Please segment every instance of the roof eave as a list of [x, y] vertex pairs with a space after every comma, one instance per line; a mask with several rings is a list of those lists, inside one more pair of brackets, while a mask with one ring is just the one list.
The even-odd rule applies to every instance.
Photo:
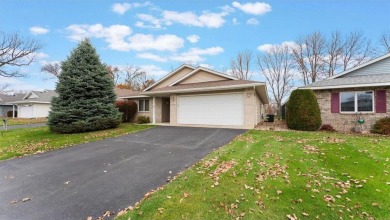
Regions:
[[320, 90], [332, 89], [347, 88], [353, 88], [360, 87], [358, 88], [365, 87], [375, 87], [386, 86], [390, 86], [390, 82], [387, 82], [383, 83], [378, 83], [362, 84], [358, 84], [340, 85], [326, 86], [322, 86], [304, 87], [300, 87], [297, 89], [303, 89]]
[[159, 91], [142, 92], [141, 94], [148, 95], [168, 94], [173, 93], [187, 93], [196, 92], [215, 91], [219, 91], [224, 90], [235, 89], [250, 88], [254, 86], [261, 86], [266, 84], [264, 83], [252, 83], [248, 84], [232, 85], [225, 86], [209, 87], [199, 88], [179, 89], [175, 90]]

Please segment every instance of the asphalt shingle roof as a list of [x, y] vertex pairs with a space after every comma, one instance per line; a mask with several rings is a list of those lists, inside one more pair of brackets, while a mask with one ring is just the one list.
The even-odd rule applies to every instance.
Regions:
[[33, 92], [36, 96], [37, 94], [38, 98], [31, 99], [31, 101], [44, 102], [51, 102], [52, 97], [57, 96], [59, 95], [53, 90], [46, 90], [44, 91], [30, 91]]
[[20, 101], [24, 99], [23, 98], [27, 95], [25, 94], [16, 94], [12, 95], [0, 94], [0, 104], [4, 104], [8, 102]]
[[[226, 86], [241, 85], [257, 83], [261, 83], [261, 82], [245, 80], [224, 80], [220, 81], [214, 81], [206, 82], [194, 83], [178, 85], [173, 86], [169, 86], [151, 90], [151, 92], [167, 91], [172, 91], [188, 89], [202, 88], [217, 87]], [[146, 95], [149, 92], [145, 92]]]
[[304, 86], [301, 88], [307, 88], [326, 87], [330, 87], [334, 86], [337, 87], [351, 85], [360, 85], [368, 84], [366, 85], [380, 83], [382, 84], [387, 82], [390, 87], [390, 74], [378, 74], [376, 75], [372, 75], [356, 76], [346, 77], [331, 79], [327, 79], [313, 83], [309, 85]]

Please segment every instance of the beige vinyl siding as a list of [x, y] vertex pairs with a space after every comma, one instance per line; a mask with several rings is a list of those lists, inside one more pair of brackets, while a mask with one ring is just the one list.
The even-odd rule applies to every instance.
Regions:
[[171, 76], [163, 81], [159, 84], [157, 85], [152, 89], [151, 90], [152, 92], [155, 88], [156, 89], [168, 86], [179, 79], [183, 77], [187, 74], [194, 70], [186, 67]]
[[342, 76], [340, 78], [355, 76], [371, 75], [380, 74], [390, 74], [390, 57], [387, 58], [382, 60], [381, 60], [375, 63], [373, 63], [369, 65], [356, 70]]
[[33, 104], [33, 117], [37, 118], [44, 117], [48, 117], [51, 105], [52, 104]]
[[179, 84], [183, 84], [196, 83], [203, 82], [216, 81], [227, 80], [227, 78], [217, 75], [206, 72], [202, 70], [200, 70], [193, 75], [179, 83]]

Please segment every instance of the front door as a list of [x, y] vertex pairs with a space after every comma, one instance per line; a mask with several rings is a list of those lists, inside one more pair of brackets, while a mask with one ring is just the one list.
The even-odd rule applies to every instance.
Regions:
[[162, 98], [162, 120], [163, 124], [165, 122], [170, 122], [170, 98]]

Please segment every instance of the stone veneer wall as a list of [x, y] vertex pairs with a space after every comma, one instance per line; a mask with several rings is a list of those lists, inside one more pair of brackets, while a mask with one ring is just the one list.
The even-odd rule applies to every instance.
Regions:
[[[322, 122], [322, 124], [329, 124], [333, 126], [336, 130], [341, 131], [354, 131], [357, 123], [356, 122], [359, 116], [362, 116], [366, 122], [362, 125], [362, 131], [366, 132], [370, 130], [374, 123], [378, 120], [385, 117], [390, 117], [390, 87], [385, 88], [381, 88], [370, 88], [346, 89], [324, 90], [314, 90], [320, 107]], [[386, 88], [387, 109], [387, 113], [370, 113], [364, 113], [360, 114], [352, 113], [331, 113], [331, 93], [334, 92], [362, 91], [373, 90], [382, 90]], [[375, 109], [375, 101], [374, 103], [374, 111]]]

